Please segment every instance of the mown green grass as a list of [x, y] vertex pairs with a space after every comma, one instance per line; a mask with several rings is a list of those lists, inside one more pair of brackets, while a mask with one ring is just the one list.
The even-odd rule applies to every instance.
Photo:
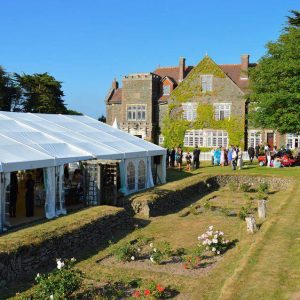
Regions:
[[[170, 285], [180, 291], [178, 299], [298, 299], [300, 288], [300, 196], [300, 167], [293, 168], [275, 169], [253, 165], [241, 170], [233, 171], [228, 167], [215, 167], [205, 166], [190, 173], [174, 170], [168, 170], [168, 180], [174, 182], [181, 179], [198, 174], [204, 175], [237, 174], [267, 175], [294, 178], [296, 183], [292, 186], [287, 186], [286, 190], [280, 191], [270, 195], [267, 206], [268, 212], [267, 219], [262, 223], [259, 231], [253, 235], [247, 234], [245, 222], [236, 217], [228, 217], [219, 212], [208, 211], [202, 214], [196, 215], [191, 214], [186, 217], [180, 217], [181, 211], [145, 220], [137, 216], [136, 222], [141, 227], [120, 240], [116, 237], [111, 237], [111, 240], [116, 240], [116, 245], [132, 240], [140, 236], [153, 237], [157, 240], [165, 240], [171, 243], [173, 248], [183, 247], [188, 248], [194, 247], [197, 242], [197, 236], [203, 233], [210, 224], [226, 233], [229, 238], [238, 240], [236, 247], [228, 251], [218, 263], [208, 272], [204, 273], [197, 278], [160, 272], [150, 272], [146, 270], [138, 270], [119, 267], [107, 267], [98, 262], [109, 253], [115, 245], [109, 246], [106, 240], [107, 248], [96, 253], [92, 252], [76, 265], [84, 271], [87, 277], [97, 282], [105, 282], [110, 279], [119, 280], [140, 277], [144, 279], [152, 279], [164, 285]], [[228, 207], [236, 209], [246, 203], [242, 192], [234, 192], [223, 189], [212, 194], [219, 196], [220, 206]], [[194, 199], [201, 203], [204, 198]], [[233, 205], [232, 199], [236, 200]], [[207, 194], [206, 198], [212, 196]]]

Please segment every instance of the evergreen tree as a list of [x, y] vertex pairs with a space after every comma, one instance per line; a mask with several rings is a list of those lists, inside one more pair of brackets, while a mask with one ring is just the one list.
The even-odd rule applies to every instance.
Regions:
[[5, 111], [11, 111], [11, 110], [15, 111], [20, 109], [20, 102], [19, 104], [20, 97], [20, 91], [14, 81], [8, 73], [0, 66], [0, 110]]
[[299, 16], [299, 12], [293, 11], [294, 17], [289, 17], [288, 25], [283, 31], [278, 40], [267, 44], [267, 53], [261, 58], [257, 67], [253, 69], [250, 74], [251, 82], [251, 100], [256, 111], [253, 114], [254, 124], [258, 127], [268, 128], [276, 130], [281, 133], [300, 133], [300, 38]]
[[29, 75], [25, 74], [21, 75], [16, 74], [15, 78], [21, 88], [23, 101], [23, 110], [27, 112], [40, 113], [67, 113], [67, 110], [63, 100], [64, 94], [62, 90], [61, 82], [58, 81], [52, 76], [47, 73], [37, 74]]

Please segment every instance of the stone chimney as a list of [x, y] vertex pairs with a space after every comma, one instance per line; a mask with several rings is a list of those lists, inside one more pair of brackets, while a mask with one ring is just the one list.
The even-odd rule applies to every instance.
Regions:
[[184, 57], [180, 57], [179, 60], [179, 80], [177, 81], [182, 82], [185, 76], [185, 59]]
[[241, 72], [240, 77], [246, 79], [248, 79], [248, 75], [249, 59], [250, 55], [248, 54], [242, 54], [241, 57]]
[[112, 83], [112, 88], [113, 90], [117, 90], [119, 88], [119, 84], [117, 80], [116, 79], [115, 77]]

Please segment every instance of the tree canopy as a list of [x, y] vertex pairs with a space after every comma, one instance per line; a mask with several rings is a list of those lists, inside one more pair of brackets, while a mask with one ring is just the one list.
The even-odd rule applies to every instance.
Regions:
[[299, 20], [300, 13], [296, 11], [292, 11], [293, 16], [289, 17], [288, 24], [284, 29], [278, 40], [267, 44], [267, 52], [260, 60], [258, 66], [251, 71], [251, 88], [252, 92], [250, 98], [254, 108], [253, 118], [254, 124], [258, 127], [268, 128], [276, 130], [281, 133], [300, 133], [300, 38], [300, 24]]
[[22, 91], [23, 104], [23, 108], [25, 112], [42, 113], [66, 113], [67, 111], [66, 107], [63, 100], [64, 94], [62, 88], [61, 82], [58, 81], [52, 76], [47, 73], [37, 74], [29, 75], [25, 74], [21, 75], [15, 75], [16, 80]]

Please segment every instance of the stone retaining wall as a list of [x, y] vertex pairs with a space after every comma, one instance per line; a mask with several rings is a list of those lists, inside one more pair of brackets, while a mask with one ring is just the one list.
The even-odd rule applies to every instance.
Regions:
[[[100, 248], [100, 241], [111, 236], [113, 232], [125, 226], [129, 228], [132, 224], [132, 220], [126, 211], [121, 208], [117, 208], [113, 211], [102, 217], [99, 213], [99, 218], [94, 219], [89, 223], [84, 224], [71, 231], [69, 230], [59, 236], [47, 238], [47, 235], [41, 243], [33, 244], [23, 245], [11, 251], [0, 251], [0, 286], [18, 277], [28, 274], [36, 274], [41, 268], [54, 267], [56, 266], [55, 258], [69, 258], [74, 257], [89, 247]], [[50, 223], [46, 223], [38, 226], [44, 226]], [[73, 216], [70, 215], [62, 218], [68, 218]], [[68, 226], [68, 222], [66, 222], [66, 227]], [[13, 235], [15, 233], [9, 233]]]
[[278, 177], [241, 175], [222, 175], [207, 177], [200, 175], [195, 175], [179, 181], [166, 184], [162, 186], [153, 188], [152, 190], [144, 193], [131, 196], [127, 198], [127, 205], [130, 205], [133, 211], [148, 217], [166, 214], [172, 210], [176, 210], [176, 206], [184, 205], [188, 205], [194, 202], [194, 198], [203, 196], [211, 192], [227, 185], [232, 182], [238, 186], [245, 184], [249, 184], [254, 188], [259, 186], [260, 183], [267, 182], [273, 190], [286, 189], [292, 182], [292, 180]]

